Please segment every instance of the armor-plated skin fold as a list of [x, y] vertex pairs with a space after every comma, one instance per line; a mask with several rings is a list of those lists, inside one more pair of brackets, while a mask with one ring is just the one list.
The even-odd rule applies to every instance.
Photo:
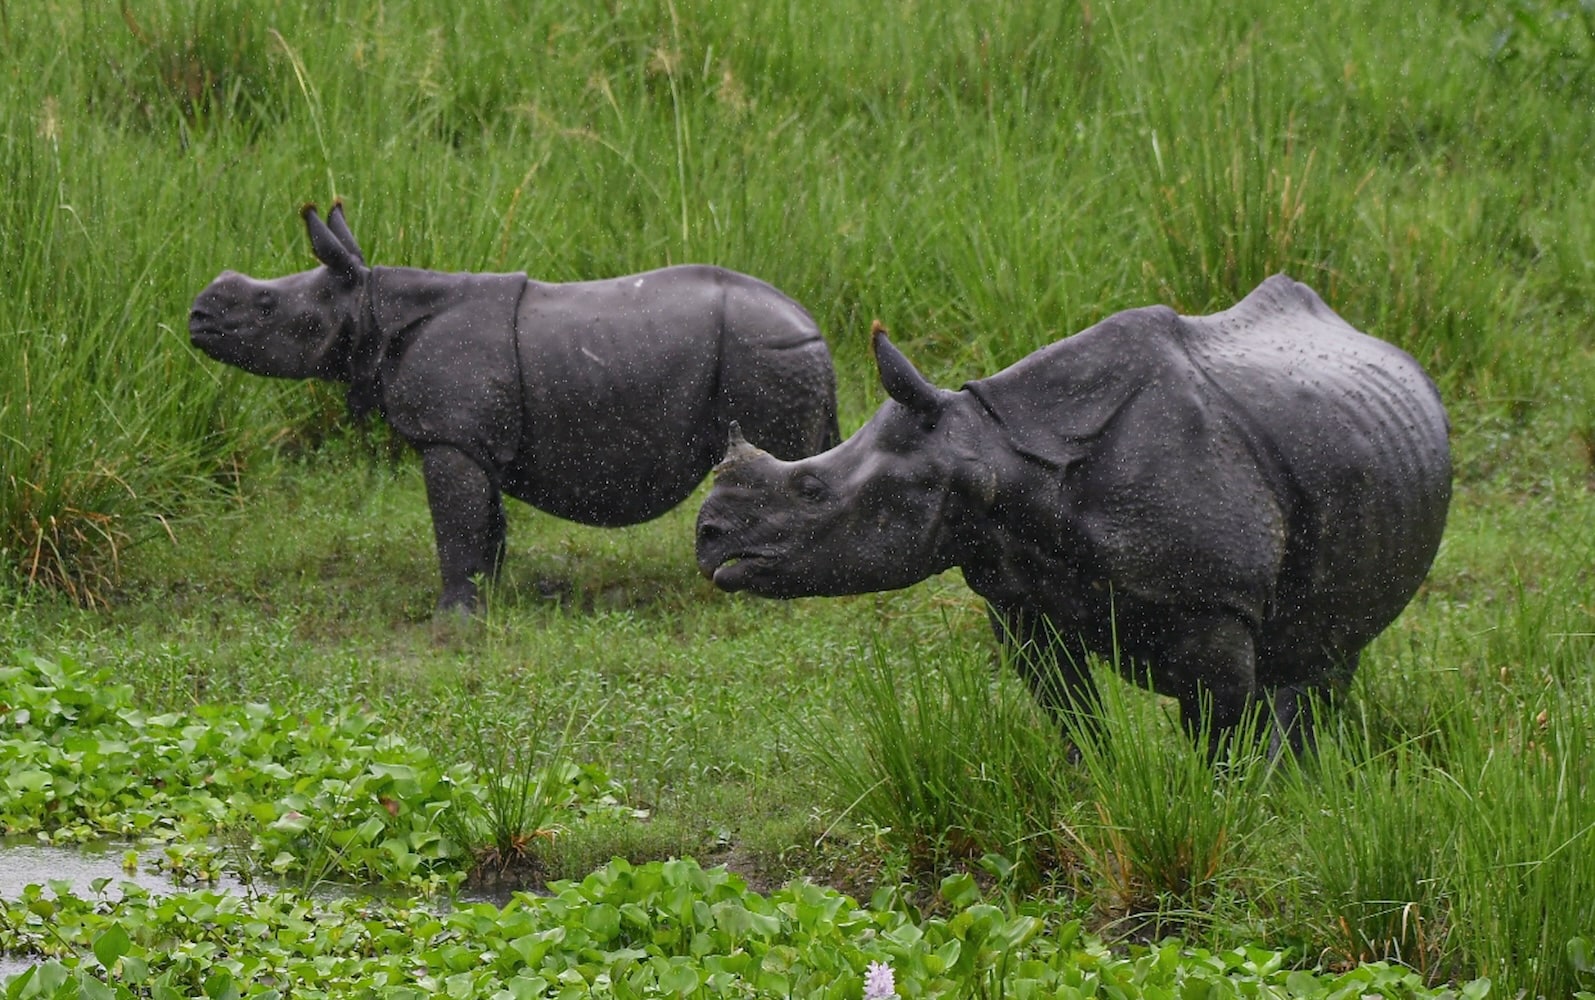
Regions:
[[715, 267], [686, 265], [610, 279], [561, 284], [532, 281], [523, 274], [448, 273], [400, 267], [368, 267], [338, 204], [323, 221], [311, 205], [302, 212], [319, 268], [267, 281], [225, 271], [196, 297], [190, 316], [191, 342], [213, 358], [259, 375], [344, 381], [352, 414], [381, 413], [396, 432], [420, 451], [443, 581], [439, 608], [472, 610], [478, 602], [477, 578], [497, 573], [505, 546], [504, 494], [571, 521], [600, 526], [630, 525], [656, 517], [683, 501], [716, 463], [733, 420], [758, 432], [776, 453], [795, 460], [838, 442], [834, 374], [827, 345], [810, 316], [793, 300], [760, 280]]
[[1087, 652], [1117, 659], [1126, 673], [1179, 700], [1190, 733], [1207, 732], [1213, 751], [1256, 704], [1272, 709], [1273, 749], [1301, 749], [1311, 742], [1310, 698], [1330, 699], [1348, 683], [1362, 648], [1408, 604], [1429, 569], [1443, 533], [1452, 483], [1447, 418], [1435, 386], [1410, 355], [1350, 327], [1306, 286], [1276, 275], [1229, 311], [1185, 318], [1162, 306], [1125, 311], [955, 392], [933, 387], [876, 329], [875, 356], [890, 399], [858, 433], [828, 452], [790, 463], [761, 452], [736, 432], [697, 520], [699, 568], [721, 588], [777, 597], [847, 594], [904, 587], [955, 565], [989, 605], [994, 626], [1044, 706], [1074, 731], [1095, 726], [1097, 693], [1084, 666]]

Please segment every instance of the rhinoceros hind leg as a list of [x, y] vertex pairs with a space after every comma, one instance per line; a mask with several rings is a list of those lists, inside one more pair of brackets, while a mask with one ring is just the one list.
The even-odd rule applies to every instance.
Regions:
[[459, 450], [448, 446], [427, 446], [423, 451], [423, 472], [432, 518], [443, 588], [438, 603], [439, 610], [455, 609], [469, 612], [477, 609], [477, 577], [495, 577], [505, 554], [506, 522], [501, 493], [485, 470]]

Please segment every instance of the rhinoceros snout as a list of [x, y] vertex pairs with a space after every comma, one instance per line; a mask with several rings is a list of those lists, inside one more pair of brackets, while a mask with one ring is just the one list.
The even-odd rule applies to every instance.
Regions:
[[202, 347], [218, 338], [222, 332], [219, 328], [216, 315], [197, 302], [189, 314], [188, 328], [191, 342], [198, 347]]
[[200, 347], [208, 343], [213, 343], [227, 333], [225, 320], [230, 299], [226, 293], [227, 283], [238, 276], [236, 272], [225, 271], [197, 295], [191, 306], [188, 324], [191, 342]]
[[715, 571], [724, 559], [723, 542], [727, 534], [726, 529], [719, 524], [712, 521], [700, 519], [695, 531], [695, 551], [699, 571], [707, 579], [712, 580]]

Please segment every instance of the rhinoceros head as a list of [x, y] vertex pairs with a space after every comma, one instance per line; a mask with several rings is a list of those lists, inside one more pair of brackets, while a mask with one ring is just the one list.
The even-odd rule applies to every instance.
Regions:
[[312, 204], [302, 210], [313, 253], [323, 266], [276, 279], [259, 279], [225, 270], [194, 299], [189, 325], [191, 342], [211, 357], [258, 375], [294, 378], [316, 377], [347, 381], [352, 342], [361, 319], [362, 294], [371, 273], [356, 242], [345, 222], [341, 204], [335, 204], [324, 223]]
[[723, 590], [748, 590], [769, 597], [836, 595], [894, 589], [910, 585], [957, 563], [961, 531], [991, 498], [992, 478], [981, 452], [986, 420], [968, 393], [944, 391], [929, 383], [891, 343], [877, 323], [872, 340], [879, 374], [890, 399], [857, 434], [823, 454], [792, 462], [781, 461], [748, 443], [733, 424], [726, 458], [716, 468], [713, 488], [701, 508], [697, 524], [696, 552], [700, 570]]

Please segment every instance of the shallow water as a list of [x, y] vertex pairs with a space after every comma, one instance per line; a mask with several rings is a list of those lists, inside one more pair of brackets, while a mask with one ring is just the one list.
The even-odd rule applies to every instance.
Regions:
[[[93, 899], [95, 880], [110, 879], [104, 890], [105, 899], [114, 900], [122, 897], [121, 884], [132, 883], [154, 894], [169, 894], [196, 888], [195, 882], [177, 883], [167, 873], [155, 870], [154, 861], [161, 856], [155, 852], [140, 853], [138, 869], [128, 872], [122, 863], [129, 846], [105, 843], [65, 846], [46, 845], [30, 839], [0, 838], [0, 899], [17, 900], [29, 884], [43, 886], [47, 897], [56, 895], [49, 887], [51, 882], [66, 882], [74, 896]], [[34, 957], [0, 953], [0, 979], [19, 973], [36, 962]], [[216, 881], [197, 884], [204, 888], [227, 892], [242, 892], [245, 886], [231, 875], [224, 874]]]
[[[123, 860], [131, 845], [103, 842], [64, 846], [47, 845], [28, 838], [0, 838], [0, 899], [19, 900], [26, 885], [44, 886], [46, 898], [57, 894], [50, 888], [50, 882], [66, 882], [72, 895], [86, 899], [95, 898], [94, 883], [101, 878], [109, 880], [103, 889], [106, 900], [120, 900], [124, 883], [131, 883], [153, 894], [162, 895], [198, 890], [238, 893], [247, 891], [243, 882], [225, 871], [214, 881], [177, 880], [156, 865], [164, 859], [158, 848], [140, 851], [138, 868], [130, 872], [123, 867]], [[355, 895], [388, 896], [383, 890], [322, 881], [309, 894], [325, 898]], [[0, 952], [0, 983], [36, 963], [36, 957]], [[510, 893], [503, 891], [461, 892], [459, 902], [490, 902], [502, 906]], [[272, 882], [257, 879], [257, 890], [270, 893], [282, 887]], [[427, 903], [442, 909], [451, 904], [447, 901]]]
[[121, 897], [120, 883], [133, 883], [155, 894], [167, 894], [199, 887], [227, 892], [243, 892], [243, 884], [227, 873], [215, 882], [179, 884], [164, 872], [156, 871], [154, 865], [159, 853], [140, 853], [138, 869], [129, 873], [122, 865], [128, 846], [104, 843], [68, 846], [51, 846], [28, 840], [0, 840], [0, 898], [19, 899], [25, 886], [35, 884], [46, 887], [47, 895], [55, 895], [47, 888], [52, 881], [69, 883], [71, 893], [85, 899], [94, 897], [93, 882], [102, 878], [112, 880], [105, 888], [107, 899], [117, 899]]

